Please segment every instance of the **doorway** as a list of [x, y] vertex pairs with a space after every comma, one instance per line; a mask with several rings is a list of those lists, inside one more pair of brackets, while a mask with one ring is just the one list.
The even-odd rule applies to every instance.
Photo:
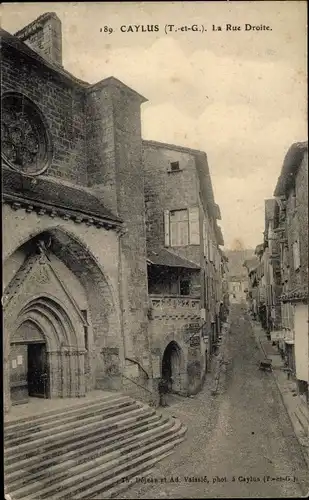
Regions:
[[29, 402], [29, 397], [49, 398], [49, 373], [47, 359], [46, 343], [42, 342], [23, 342], [11, 344], [10, 359], [10, 382], [11, 400], [13, 405], [25, 403]]
[[35, 343], [31, 344], [28, 344], [28, 392], [30, 397], [47, 398], [49, 397], [48, 370], [46, 350], [46, 344], [42, 343]]
[[175, 392], [177, 393], [181, 391], [181, 350], [176, 342], [172, 341], [168, 345], [165, 350], [162, 361], [162, 378], [168, 381], [169, 385], [169, 392]]

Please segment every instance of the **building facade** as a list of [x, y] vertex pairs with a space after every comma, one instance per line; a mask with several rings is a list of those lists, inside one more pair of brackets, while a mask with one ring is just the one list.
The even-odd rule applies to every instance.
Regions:
[[[143, 159], [145, 182], [146, 232], [148, 255], [148, 283], [151, 311], [150, 332], [154, 352], [167, 361], [167, 372], [174, 363], [173, 386], [176, 392], [187, 393], [197, 392], [210, 366], [212, 352], [221, 328], [219, 316], [222, 297], [222, 255], [219, 248], [224, 242], [217, 220], [221, 218], [219, 208], [215, 203], [206, 154], [200, 151], [173, 145], [151, 141], [143, 141]], [[176, 361], [168, 362], [171, 357]]]
[[297, 382], [298, 391], [308, 397], [309, 358], [308, 351], [309, 338], [308, 327], [308, 143], [296, 143], [292, 145], [286, 155], [280, 175], [274, 192], [279, 208], [279, 213], [275, 229], [280, 247], [282, 294], [280, 298], [283, 335], [284, 348], [287, 355], [288, 365]]
[[274, 199], [265, 200], [265, 219], [264, 242], [256, 247], [255, 253], [258, 260], [257, 265], [247, 265], [249, 280], [249, 291], [252, 312], [261, 322], [269, 337], [278, 347], [285, 360], [287, 370], [296, 382], [298, 392], [308, 400], [309, 357], [308, 350], [309, 341], [308, 322], [308, 147], [307, 142], [293, 144], [286, 154], [283, 165], [274, 193]]
[[[2, 133], [4, 324], [4, 380], [5, 410], [9, 411], [11, 405], [26, 402], [31, 397], [81, 397], [95, 388], [126, 391], [142, 399], [157, 399], [157, 380], [168, 370], [174, 381], [174, 390], [185, 393], [197, 390], [206, 372], [205, 352], [213, 322], [214, 338], [219, 326], [216, 322], [221, 287], [219, 245], [224, 244], [217, 222], [219, 210], [213, 199], [210, 176], [202, 174], [206, 159], [206, 154], [187, 152], [188, 162], [182, 175], [190, 175], [177, 201], [177, 186], [161, 194], [160, 208], [150, 194], [158, 179], [179, 175], [160, 170], [162, 148], [156, 146], [154, 156], [150, 144], [142, 141], [140, 107], [147, 100], [112, 76], [92, 85], [77, 79], [62, 67], [61, 23], [55, 14], [48, 12], [13, 36], [2, 30]], [[160, 250], [169, 254], [163, 268]], [[184, 213], [185, 209], [191, 222], [186, 231]], [[186, 339], [189, 346], [187, 350], [181, 346]], [[204, 228], [208, 244], [203, 241]], [[176, 326], [172, 327], [175, 312]]]

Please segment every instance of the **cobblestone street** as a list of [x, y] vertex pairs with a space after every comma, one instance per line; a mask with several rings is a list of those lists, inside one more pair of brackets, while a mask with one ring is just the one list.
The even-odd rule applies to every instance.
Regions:
[[249, 320], [241, 306], [233, 306], [231, 313], [231, 327], [227, 340], [227, 360], [226, 369], [220, 377], [219, 390], [215, 396], [211, 394], [212, 383], [210, 373], [201, 392], [192, 398], [183, 398], [176, 396], [170, 396], [170, 405], [165, 411], [181, 419], [188, 428], [186, 440], [180, 445], [170, 457], [162, 461], [144, 479], [148, 484], [135, 483], [117, 498], [170, 498], [245, 497], [265, 498], [296, 497], [307, 495], [308, 489], [308, 470], [272, 373], [258, 371], [258, 361], [261, 357], [261, 353], [256, 343]]

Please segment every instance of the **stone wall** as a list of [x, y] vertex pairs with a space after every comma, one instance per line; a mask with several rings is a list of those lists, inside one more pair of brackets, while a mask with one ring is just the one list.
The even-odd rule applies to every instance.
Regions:
[[[90, 354], [89, 378], [86, 382], [87, 390], [95, 388], [121, 388], [121, 378], [114, 377], [108, 368], [115, 371], [115, 364], [119, 373], [124, 369], [124, 335], [121, 318], [119, 290], [119, 236], [113, 231], [108, 231], [104, 229], [50, 217], [46, 215], [39, 216], [36, 212], [29, 213], [21, 209], [15, 211], [10, 206], [5, 204], [3, 208], [3, 242], [4, 262], [8, 264], [7, 280], [12, 279], [22, 258], [16, 250], [30, 239], [43, 232], [49, 231], [54, 236], [56, 257], [52, 259], [60, 277], [67, 286], [73, 285], [77, 279], [80, 285], [76, 287], [72, 295], [80, 307], [84, 307], [87, 300], [91, 328], [89, 332]], [[51, 285], [50, 294], [59, 294]], [[17, 256], [16, 268], [10, 263]], [[115, 348], [117, 358], [115, 363]]]
[[149, 330], [152, 341], [152, 353], [154, 361], [157, 367], [157, 372], [153, 374], [155, 378], [161, 377], [162, 361], [165, 349], [172, 341], [176, 342], [181, 349], [183, 357], [182, 384], [182, 394], [191, 394], [196, 392], [200, 385], [205, 373], [205, 346], [201, 339], [201, 325], [199, 299], [180, 297], [162, 297], [151, 295], [149, 301], [150, 311]]
[[45, 57], [49, 59], [54, 63], [62, 65], [62, 37], [61, 22], [55, 13], [45, 13], [27, 26], [16, 33], [16, 36], [22, 41], [28, 45], [34, 50]]
[[[288, 244], [289, 280], [289, 288], [292, 289], [300, 285], [308, 283], [308, 154], [306, 153], [295, 178], [295, 190], [296, 200], [294, 199], [293, 190], [289, 191], [286, 204], [286, 223]], [[300, 257], [301, 266], [298, 270], [294, 270], [293, 247], [293, 242], [299, 241]]]
[[[194, 156], [187, 153], [169, 149], [150, 145], [148, 145], [146, 140], [143, 144], [143, 163], [145, 178], [146, 229], [147, 243], [149, 250], [164, 246], [164, 210], [176, 210], [199, 205], [197, 178]], [[199, 264], [200, 262], [200, 252], [199, 245], [195, 246], [191, 245], [187, 247], [178, 247], [174, 249], [178, 254], [193, 260]], [[170, 171], [170, 163], [179, 161], [180, 171]]]
[[301, 275], [301, 280], [303, 284], [308, 284], [308, 253], [309, 249], [308, 244], [308, 151], [306, 150], [305, 154], [296, 178], [296, 208], [299, 228], [300, 242], [300, 255], [301, 267], [300, 271]]
[[147, 373], [151, 376], [151, 368], [147, 327], [147, 308], [148, 304], [147, 285], [146, 244], [145, 221], [144, 186], [141, 144], [141, 129], [140, 106], [145, 99], [114, 78], [110, 78], [93, 86], [87, 95], [87, 103], [86, 108], [88, 119], [87, 137], [89, 138], [87, 147], [89, 162], [89, 184], [108, 207], [118, 214], [125, 223], [126, 231], [121, 240], [121, 251], [119, 264], [120, 280], [120, 296], [125, 334], [125, 357], [132, 358], [140, 363]]
[[2, 46], [2, 94], [6, 92], [18, 92], [29, 98], [39, 109], [44, 117], [51, 140], [53, 151], [53, 157], [51, 165], [46, 174], [62, 178], [78, 184], [87, 185], [86, 139], [84, 105], [84, 91], [76, 85], [66, 83], [58, 76], [18, 51]]

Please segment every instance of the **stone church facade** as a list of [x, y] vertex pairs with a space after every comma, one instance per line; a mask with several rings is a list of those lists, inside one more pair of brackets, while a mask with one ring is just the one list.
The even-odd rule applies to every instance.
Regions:
[[[26, 402], [31, 397], [81, 397], [93, 389], [102, 389], [127, 391], [141, 399], [152, 400], [157, 398], [157, 380], [161, 373], [160, 367], [155, 369], [149, 315], [145, 204], [140, 107], [147, 100], [112, 76], [93, 85], [78, 80], [63, 68], [61, 48], [61, 22], [54, 13], [47, 13], [14, 35], [1, 30], [2, 46], [2, 136], [4, 323], [4, 377], [5, 411], [9, 411], [11, 405]], [[193, 301], [199, 317], [201, 308]]]

